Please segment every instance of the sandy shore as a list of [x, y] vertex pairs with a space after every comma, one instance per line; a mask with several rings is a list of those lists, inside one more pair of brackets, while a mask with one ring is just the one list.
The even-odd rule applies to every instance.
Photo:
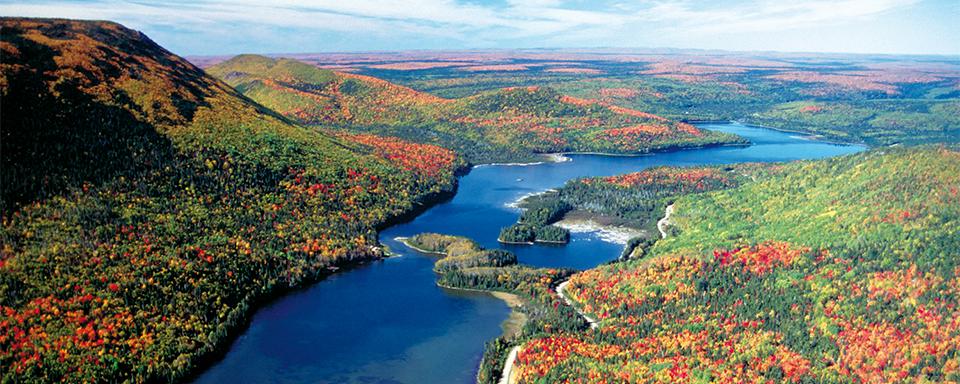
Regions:
[[[436, 284], [445, 289], [469, 291], [487, 293], [505, 302], [512, 310], [507, 319], [501, 324], [504, 331], [504, 336], [514, 336], [520, 333], [527, 320], [527, 315], [517, 309], [523, 306], [523, 302], [518, 295], [499, 291], [453, 287], [446, 286], [438, 283]], [[395, 240], [416, 251], [421, 253], [435, 255], [446, 256], [446, 254], [427, 250], [417, 247], [410, 243], [409, 238], [405, 237], [396, 237]]]
[[589, 219], [565, 219], [552, 224], [566, 229], [573, 233], [580, 233], [597, 232], [600, 239], [609, 242], [619, 244], [625, 244], [632, 238], [644, 235], [645, 231], [631, 227], [621, 226], [614, 226], [604, 225]]
[[436, 285], [444, 289], [483, 293], [488, 294], [503, 301], [511, 308], [511, 312], [501, 325], [503, 331], [503, 336], [511, 337], [517, 335], [522, 329], [528, 319], [526, 315], [517, 309], [523, 306], [523, 302], [518, 295], [506, 292], [489, 290], [467, 288], [455, 287], [444, 285], [437, 282]]
[[489, 291], [489, 293], [495, 297], [504, 301], [512, 310], [507, 318], [501, 325], [504, 336], [513, 337], [519, 334], [528, 319], [526, 314], [518, 310], [523, 306], [523, 302], [518, 295], [510, 293], [497, 291]]

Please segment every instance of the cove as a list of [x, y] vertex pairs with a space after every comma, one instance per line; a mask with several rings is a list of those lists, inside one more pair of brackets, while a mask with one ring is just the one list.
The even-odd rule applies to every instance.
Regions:
[[337, 273], [307, 288], [288, 294], [259, 309], [253, 316], [249, 327], [230, 347], [224, 358], [197, 377], [196, 383], [244, 383], [257, 382], [308, 383], [473, 383], [485, 343], [502, 333], [500, 325], [510, 312], [505, 303], [487, 294], [449, 290], [437, 287], [432, 269], [434, 258], [408, 249], [394, 238], [430, 232], [467, 236], [489, 249], [500, 248], [516, 252], [521, 263], [540, 266], [586, 269], [617, 258], [624, 245], [605, 240], [596, 233], [573, 233], [569, 245], [505, 246], [496, 241], [500, 228], [516, 222], [518, 211], [508, 205], [523, 196], [559, 186], [572, 178], [621, 174], [661, 165], [682, 166], [744, 162], [769, 162], [822, 158], [853, 153], [866, 149], [862, 146], [833, 144], [804, 138], [795, 134], [733, 123], [721, 124], [700, 124], [701, 128], [737, 134], [752, 141], [749, 147], [718, 147], [635, 156], [567, 155], [573, 161], [523, 166], [479, 166], [460, 179], [458, 192], [452, 199], [431, 208], [409, 222], [393, 226], [380, 233], [380, 241], [398, 255]]

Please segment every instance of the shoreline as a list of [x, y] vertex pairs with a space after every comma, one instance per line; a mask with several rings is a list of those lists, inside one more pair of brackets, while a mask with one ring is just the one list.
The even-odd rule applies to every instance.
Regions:
[[[671, 145], [659, 147], [646, 148], [641, 151], [625, 153], [593, 151], [569, 151], [542, 153], [536, 154], [546, 158], [544, 161], [530, 162], [500, 163], [485, 163], [473, 165], [469, 169], [493, 166], [531, 166], [552, 163], [559, 163], [573, 161], [568, 155], [584, 155], [599, 156], [622, 157], [633, 157], [650, 156], [660, 154], [690, 150], [705, 149], [719, 147], [748, 147], [754, 144], [743, 138], [736, 136], [744, 141], [722, 142], [718, 142], [688, 145]], [[775, 130], [780, 130], [775, 128], [749, 124], [736, 121], [725, 121], [727, 122], [695, 123], [696, 124], [737, 124]], [[850, 145], [847, 143], [837, 143], [839, 144]], [[806, 133], [804, 132], [793, 132], [796, 133]]]
[[625, 245], [630, 239], [646, 235], [647, 232], [641, 229], [626, 226], [610, 225], [604, 225], [591, 219], [563, 219], [552, 224], [562, 228], [566, 229], [572, 233], [596, 233], [600, 240], [612, 243]]
[[[224, 321], [216, 326], [215, 332], [221, 333], [218, 337], [209, 341], [205, 346], [186, 355], [189, 362], [188, 368], [178, 372], [173, 372], [171, 378], [178, 382], [193, 382], [223, 360], [237, 341], [250, 327], [257, 312], [266, 306], [286, 296], [312, 288], [316, 284], [335, 274], [363, 267], [368, 263], [382, 261], [390, 257], [386, 255], [386, 250], [379, 242], [373, 247], [380, 247], [382, 253], [355, 259], [347, 259], [343, 258], [334, 260], [328, 266], [311, 271], [295, 286], [290, 286], [279, 284], [269, 287], [264, 287], [259, 293], [249, 292], [228, 312]], [[428, 193], [415, 200], [409, 210], [387, 218], [382, 222], [371, 225], [377, 233], [388, 227], [409, 221], [433, 206], [453, 198], [458, 191], [459, 177], [465, 174], [462, 169], [455, 171], [452, 182], [448, 187], [435, 192]]]
[[[381, 254], [360, 259], [333, 261], [330, 266], [312, 272], [294, 287], [274, 286], [258, 294], [248, 293], [227, 315], [227, 319], [217, 327], [216, 332], [223, 332], [222, 336], [210, 341], [206, 346], [187, 355], [191, 366], [187, 370], [176, 373], [174, 380], [192, 381], [204, 374], [213, 366], [222, 361], [240, 337], [250, 326], [255, 314], [265, 306], [293, 293], [311, 288], [317, 283], [334, 274], [362, 267], [369, 262], [380, 261], [387, 257]], [[471, 169], [486, 166], [529, 166], [546, 164], [548, 161], [531, 163], [482, 164], [457, 169], [454, 174], [452, 184], [443, 190], [427, 194], [415, 200], [409, 210], [388, 218], [372, 226], [378, 233], [387, 228], [413, 220], [425, 211], [452, 198], [458, 193], [459, 178], [468, 174]], [[658, 148], [641, 153], [624, 154], [593, 152], [567, 152], [542, 154], [549, 162], [566, 162], [573, 161], [568, 155], [613, 156], [639, 157], [664, 153], [729, 146], [738, 147], [748, 147], [751, 143], [713, 143], [704, 145]], [[745, 126], [790, 133], [807, 134], [810, 132], [795, 131], [732, 121]], [[399, 240], [410, 248], [422, 253], [435, 255], [446, 256], [445, 254], [423, 250], [408, 244], [403, 240]], [[833, 142], [837, 145], [852, 145], [871, 148], [864, 143]], [[597, 224], [591, 232], [601, 232], [608, 228]], [[620, 243], [616, 240], [607, 240], [601, 236], [601, 240]], [[493, 295], [491, 291], [475, 290]], [[461, 288], [445, 287], [456, 290], [468, 290]], [[810, 138], [811, 141], [829, 142]]]
[[499, 243], [509, 245], [534, 245], [538, 244], [559, 245], [564, 245], [569, 243], [569, 241], [557, 241], [539, 240], [535, 240], [531, 242], [519, 242], [505, 241], [498, 238], [497, 241]]
[[493, 290], [487, 290], [471, 288], [456, 287], [445, 285], [437, 281], [435, 285], [443, 289], [458, 291], [480, 293], [486, 294], [502, 301], [511, 309], [510, 314], [501, 324], [503, 331], [503, 336], [508, 337], [514, 337], [518, 335], [528, 320], [527, 315], [517, 310], [523, 306], [524, 302], [519, 295], [509, 292]]
[[[574, 161], [567, 155], [581, 155], [623, 157], [633, 157], [648, 156], [665, 153], [689, 150], [705, 149], [717, 147], [747, 147], [754, 144], [748, 142], [724, 142], [689, 145], [675, 145], [649, 148], [639, 152], [624, 153], [592, 151], [568, 151], [544, 153], [537, 154], [547, 158], [545, 161], [529, 162], [503, 163], [486, 163], [474, 165], [469, 168], [475, 168], [493, 166], [529, 166]], [[695, 125], [736, 124], [754, 128], [767, 129], [782, 132], [800, 134], [803, 139], [836, 145], [859, 146], [866, 148], [872, 148], [862, 141], [845, 141], [833, 139], [813, 132], [774, 127], [738, 120], [705, 120], [701, 121], [691, 120], [681, 120], [684, 122]]]
[[[725, 123], [728, 124], [737, 124], [753, 128], [770, 129], [778, 132], [799, 134], [799, 137], [811, 141], [821, 142], [827, 144], [849, 146], [859, 146], [865, 149], [871, 148], [871, 146], [861, 141], [845, 141], [833, 139], [827, 137], [810, 131], [794, 130], [774, 127], [753, 123], [736, 120], [731, 120]], [[712, 123], [715, 124], [723, 124], [722, 122], [720, 123]]]
[[[519, 334], [528, 319], [526, 315], [517, 309], [523, 306], [524, 302], [518, 294], [503, 291], [456, 287], [445, 285], [436, 280], [435, 285], [441, 288], [445, 289], [470, 292], [484, 293], [494, 297], [504, 302], [511, 310], [510, 314], [501, 324], [504, 332], [503, 336], [508, 337], [514, 337]], [[433, 251], [429, 251], [415, 246], [411, 244], [408, 237], [397, 237], [393, 239], [400, 242], [406, 246], [418, 252], [430, 255], [434, 255], [446, 257], [448, 254]]]
[[563, 153], [542, 153], [537, 155], [545, 159], [545, 160], [533, 162], [496, 163], [487, 163], [474, 165], [470, 168], [477, 168], [495, 166], [532, 166], [553, 163], [560, 163], [572, 161], [572, 159], [565, 157]]
[[498, 243], [512, 245], [533, 245], [536, 243], [535, 241], [531, 242], [523, 242], [505, 241], [498, 237], [497, 240]]
[[556, 245], [563, 244], [567, 244], [570, 242], [568, 241], [559, 241], [541, 240], [535, 240], [534, 243], [547, 244], [552, 244]]
[[791, 129], [774, 127], [765, 125], [738, 120], [680, 120], [686, 123], [694, 125], [736, 124], [754, 128], [768, 129], [786, 133], [793, 133], [803, 135], [799, 137], [804, 139], [837, 145], [861, 146], [867, 149], [871, 148], [871, 146], [862, 141], [845, 141], [837, 139], [832, 139], [814, 132]]
[[571, 155], [605, 156], [610, 157], [640, 157], [691, 150], [705, 149], [723, 147], [748, 147], [754, 144], [743, 138], [744, 142], [724, 142], [700, 144], [686, 146], [682, 145], [677, 145], [661, 147], [656, 147], [647, 149], [642, 152], [623, 153], [609, 152], [583, 151], [569, 151], [556, 153], [564, 156]]
[[534, 192], [527, 193], [522, 195], [515, 200], [511, 202], [506, 203], [505, 206], [512, 209], [521, 209], [520, 206], [526, 199], [538, 196], [557, 191], [558, 190], [554, 188], [550, 188], [542, 191]]
[[505, 302], [511, 309], [511, 311], [507, 318], [501, 323], [501, 327], [504, 332], [504, 337], [514, 338], [518, 337], [529, 319], [527, 315], [519, 310], [523, 305], [523, 300], [517, 294], [500, 291], [489, 291], [491, 295]]
[[414, 245], [409, 241], [409, 237], [398, 236], [393, 239], [400, 242], [407, 247], [416, 251], [420, 253], [425, 254], [446, 257], [448, 254], [439, 252], [426, 250], [418, 247]]
[[675, 118], [672, 120], [676, 120], [685, 123], [693, 125], [702, 124], [729, 124], [735, 121], [729, 120], [715, 120], [705, 119], [701, 120], [693, 119]]

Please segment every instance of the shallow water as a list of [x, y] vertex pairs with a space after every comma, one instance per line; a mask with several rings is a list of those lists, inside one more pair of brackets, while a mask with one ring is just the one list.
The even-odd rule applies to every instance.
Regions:
[[720, 147], [632, 157], [585, 155], [568, 155], [573, 161], [526, 166], [480, 166], [461, 179], [458, 193], [449, 201], [431, 208], [412, 221], [385, 229], [379, 240], [400, 255], [338, 273], [303, 290], [285, 296], [258, 310], [249, 327], [233, 344], [224, 359], [202, 374], [196, 383], [257, 382], [308, 383], [473, 383], [484, 344], [502, 333], [500, 325], [510, 311], [502, 301], [485, 294], [446, 290], [436, 286], [432, 265], [434, 258], [413, 252], [394, 239], [429, 231], [470, 237], [486, 248], [503, 248], [516, 252], [521, 263], [542, 266], [586, 269], [616, 258], [624, 245], [603, 240], [597, 233], [573, 233], [569, 245], [504, 246], [495, 242], [500, 228], [515, 223], [519, 212], [508, 205], [522, 196], [561, 186], [566, 181], [577, 177], [615, 175], [661, 165], [681, 166], [743, 162], [765, 162], [830, 157], [862, 151], [863, 147], [813, 141], [788, 133], [737, 124], [704, 124], [699, 127], [733, 133], [747, 138], [754, 144], [748, 147]]

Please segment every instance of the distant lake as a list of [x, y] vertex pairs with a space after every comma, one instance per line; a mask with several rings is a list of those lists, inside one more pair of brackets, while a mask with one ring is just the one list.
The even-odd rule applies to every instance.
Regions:
[[335, 274], [303, 290], [291, 293], [256, 311], [250, 326], [233, 344], [224, 359], [200, 375], [196, 383], [236, 383], [259, 382], [304, 383], [473, 383], [485, 343], [501, 334], [500, 324], [510, 312], [505, 303], [486, 294], [446, 290], [436, 286], [432, 265], [435, 258], [411, 251], [393, 239], [429, 231], [470, 237], [486, 248], [501, 248], [516, 252], [521, 263], [540, 266], [586, 269], [617, 258], [624, 245], [608, 241], [595, 233], [573, 233], [568, 246], [502, 246], [496, 241], [500, 228], [516, 222], [519, 212], [507, 205], [525, 195], [561, 186], [568, 180], [588, 176], [605, 176], [639, 171], [649, 167], [665, 165], [683, 166], [745, 162], [771, 162], [831, 157], [863, 151], [863, 146], [832, 144], [808, 139], [795, 134], [731, 123], [697, 125], [701, 128], [737, 134], [753, 142], [750, 147], [717, 147], [632, 157], [587, 155], [568, 155], [573, 161], [524, 166], [479, 166], [461, 179], [456, 197], [425, 212], [410, 222], [391, 227], [380, 233], [380, 241], [399, 255]]

